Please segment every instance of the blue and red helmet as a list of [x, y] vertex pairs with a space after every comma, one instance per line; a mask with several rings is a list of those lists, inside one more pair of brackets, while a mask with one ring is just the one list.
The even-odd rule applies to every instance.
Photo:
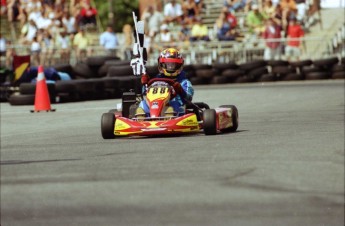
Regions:
[[161, 52], [159, 57], [158, 58], [158, 68], [160, 73], [165, 74], [163, 75], [172, 79], [176, 78], [179, 75], [183, 68], [184, 62], [184, 60], [182, 56], [177, 49], [173, 48], [167, 48]]

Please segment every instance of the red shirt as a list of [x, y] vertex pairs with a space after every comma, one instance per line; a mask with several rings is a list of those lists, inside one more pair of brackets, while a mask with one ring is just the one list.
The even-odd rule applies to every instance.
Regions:
[[91, 7], [92, 8], [86, 9], [88, 8], [82, 8], [80, 14], [82, 16], [87, 17], [91, 17], [96, 15], [97, 14], [97, 10], [96, 9]]
[[[300, 25], [298, 24], [294, 24], [296, 25], [289, 25], [287, 33], [287, 37], [294, 38], [300, 38], [304, 36], [304, 32]], [[298, 40], [288, 40], [288, 46], [292, 46], [297, 47], [300, 45], [300, 41]]]

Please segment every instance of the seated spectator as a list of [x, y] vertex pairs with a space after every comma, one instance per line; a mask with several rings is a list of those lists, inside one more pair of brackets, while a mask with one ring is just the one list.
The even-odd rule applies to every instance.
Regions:
[[297, 6], [296, 5], [295, 0], [281, 0], [280, 3], [280, 4], [282, 11], [282, 27], [284, 31], [286, 31], [288, 24], [288, 22], [290, 17], [296, 17], [297, 10]]
[[83, 61], [86, 57], [91, 55], [91, 49], [88, 48], [91, 42], [85, 31], [85, 28], [80, 28], [78, 33], [74, 36], [73, 45], [74, 48], [75, 46], [77, 62], [79, 62]]
[[181, 42], [189, 41], [190, 39], [191, 32], [190, 25], [184, 22], [182, 22], [180, 31], [179, 32], [179, 40], [183, 41]]
[[272, 0], [265, 0], [263, 5], [263, 9], [262, 10], [265, 15], [270, 18], [274, 17], [276, 9], [277, 8], [273, 5]]
[[146, 28], [148, 31], [147, 33], [150, 38], [154, 38], [159, 31], [162, 24], [164, 20], [164, 15], [160, 12], [156, 10], [154, 6], [148, 6], [146, 10], [143, 14], [141, 18], [142, 21], [145, 21], [146, 26], [147, 24]]
[[160, 43], [157, 45], [155, 45], [155, 48], [162, 49], [160, 48], [165, 48], [171, 46], [172, 46], [172, 42], [174, 42], [174, 38], [172, 33], [170, 31], [167, 24], [162, 24], [160, 28], [160, 32], [156, 37], [154, 41], [155, 43], [158, 42]]
[[183, 13], [181, 4], [176, 2], [176, 0], [170, 0], [164, 7], [164, 11], [165, 23], [177, 22], [179, 23], [182, 21], [183, 17]]
[[43, 36], [41, 41], [42, 51], [42, 64], [45, 65], [50, 65], [54, 64], [53, 57], [54, 54], [56, 49], [54, 36], [53, 36], [46, 30], [43, 31]]
[[251, 10], [248, 13], [246, 17], [246, 24], [249, 28], [250, 32], [255, 33], [253, 34], [259, 35], [264, 31], [265, 27], [265, 21], [267, 18], [267, 16], [259, 11], [259, 9], [258, 5], [254, 4], [251, 6]]
[[197, 5], [194, 0], [185, 0], [182, 5], [182, 9], [184, 14], [184, 22], [191, 24], [193, 24], [195, 18], [198, 17], [199, 13], [199, 9]]
[[[2, 35], [0, 32], [0, 54], [1, 58], [5, 57], [5, 65], [2, 65], [1, 63], [1, 67], [5, 66], [7, 68], [11, 68], [11, 61], [13, 54], [13, 49], [11, 48], [9, 48], [9, 46], [11, 43], [11, 42], [6, 40]], [[2, 59], [1, 62], [2, 64]]]
[[[264, 32], [262, 34], [263, 37], [266, 41], [266, 46], [264, 52], [264, 59], [267, 60], [279, 60], [281, 56], [281, 44], [279, 39], [281, 38], [281, 31], [280, 27], [276, 24], [272, 18], [271, 18], [267, 20]], [[274, 39], [278, 39], [279, 40], [274, 40]]]
[[[289, 61], [293, 58], [295, 59], [293, 60], [299, 60], [299, 57], [301, 53], [301, 41], [295, 39], [298, 39], [302, 38], [304, 36], [304, 32], [301, 26], [297, 21], [297, 18], [294, 18], [294, 17], [290, 19], [287, 31], [287, 36], [288, 38], [287, 44], [285, 48], [285, 54], [287, 58], [288, 62]], [[291, 40], [292, 39], [294, 39], [296, 40]], [[290, 38], [291, 38], [290, 40], [289, 39]]]
[[97, 25], [96, 20], [97, 10], [89, 4], [87, 4], [81, 9], [80, 13], [80, 17], [79, 26], [82, 26], [80, 27], [87, 25], [95, 26]]
[[66, 30], [67, 34], [74, 36], [77, 32], [77, 27], [76, 18], [71, 16], [70, 13], [66, 12], [65, 14], [64, 12], [62, 19], [62, 23]]
[[217, 35], [218, 40], [221, 41], [228, 41], [235, 40], [236, 36], [236, 33], [233, 28], [227, 17], [227, 13], [226, 10], [221, 12], [216, 22], [215, 27]]
[[108, 25], [105, 31], [101, 34], [99, 39], [99, 43], [105, 50], [105, 55], [114, 56], [116, 56], [116, 50], [118, 46], [119, 45], [117, 36], [116, 35], [113, 30], [112, 25]]
[[193, 41], [201, 41], [199, 40], [206, 41], [210, 41], [210, 39], [208, 35], [208, 28], [204, 23], [203, 25], [202, 20], [200, 17], [196, 17], [194, 21], [195, 21], [192, 27], [191, 31], [191, 35], [190, 40]]
[[224, 6], [227, 8], [228, 12], [232, 12], [240, 10], [245, 8], [247, 1], [248, 0], [224, 0]]

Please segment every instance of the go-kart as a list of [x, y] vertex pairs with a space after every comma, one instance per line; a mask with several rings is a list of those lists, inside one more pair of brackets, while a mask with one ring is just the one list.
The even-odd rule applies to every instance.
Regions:
[[[233, 132], [237, 130], [239, 124], [238, 117], [238, 111], [235, 105], [222, 105], [214, 109], [210, 109], [208, 105], [202, 102], [192, 103], [186, 99], [185, 115], [179, 116], [175, 113], [166, 113], [166, 110], [169, 105], [169, 100], [175, 97], [176, 93], [172, 86], [174, 80], [163, 78], [155, 78], [150, 80], [146, 87], [146, 96], [137, 95], [133, 92], [124, 93], [122, 97], [122, 110], [112, 109], [102, 115], [101, 122], [101, 130], [103, 139], [110, 139], [122, 136], [151, 136], [158, 135], [179, 134], [198, 133], [203, 131], [205, 135], [213, 135], [220, 133]], [[143, 98], [149, 107], [149, 114], [136, 114], [136, 110], [139, 104]]]

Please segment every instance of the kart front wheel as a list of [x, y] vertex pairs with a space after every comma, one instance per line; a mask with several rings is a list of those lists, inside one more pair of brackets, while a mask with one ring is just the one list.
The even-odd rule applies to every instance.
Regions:
[[217, 132], [216, 112], [214, 109], [205, 109], [207, 110], [203, 111], [203, 127], [205, 135], [215, 135]]
[[232, 105], [221, 105], [220, 107], [226, 108], [230, 108], [231, 110], [232, 126], [232, 127], [220, 130], [222, 131], [220, 132], [235, 132], [237, 129], [239, 125], [238, 114], [238, 110], [236, 106]]
[[111, 139], [115, 138], [114, 131], [115, 119], [115, 115], [112, 113], [103, 113], [101, 120], [101, 131], [103, 139]]

